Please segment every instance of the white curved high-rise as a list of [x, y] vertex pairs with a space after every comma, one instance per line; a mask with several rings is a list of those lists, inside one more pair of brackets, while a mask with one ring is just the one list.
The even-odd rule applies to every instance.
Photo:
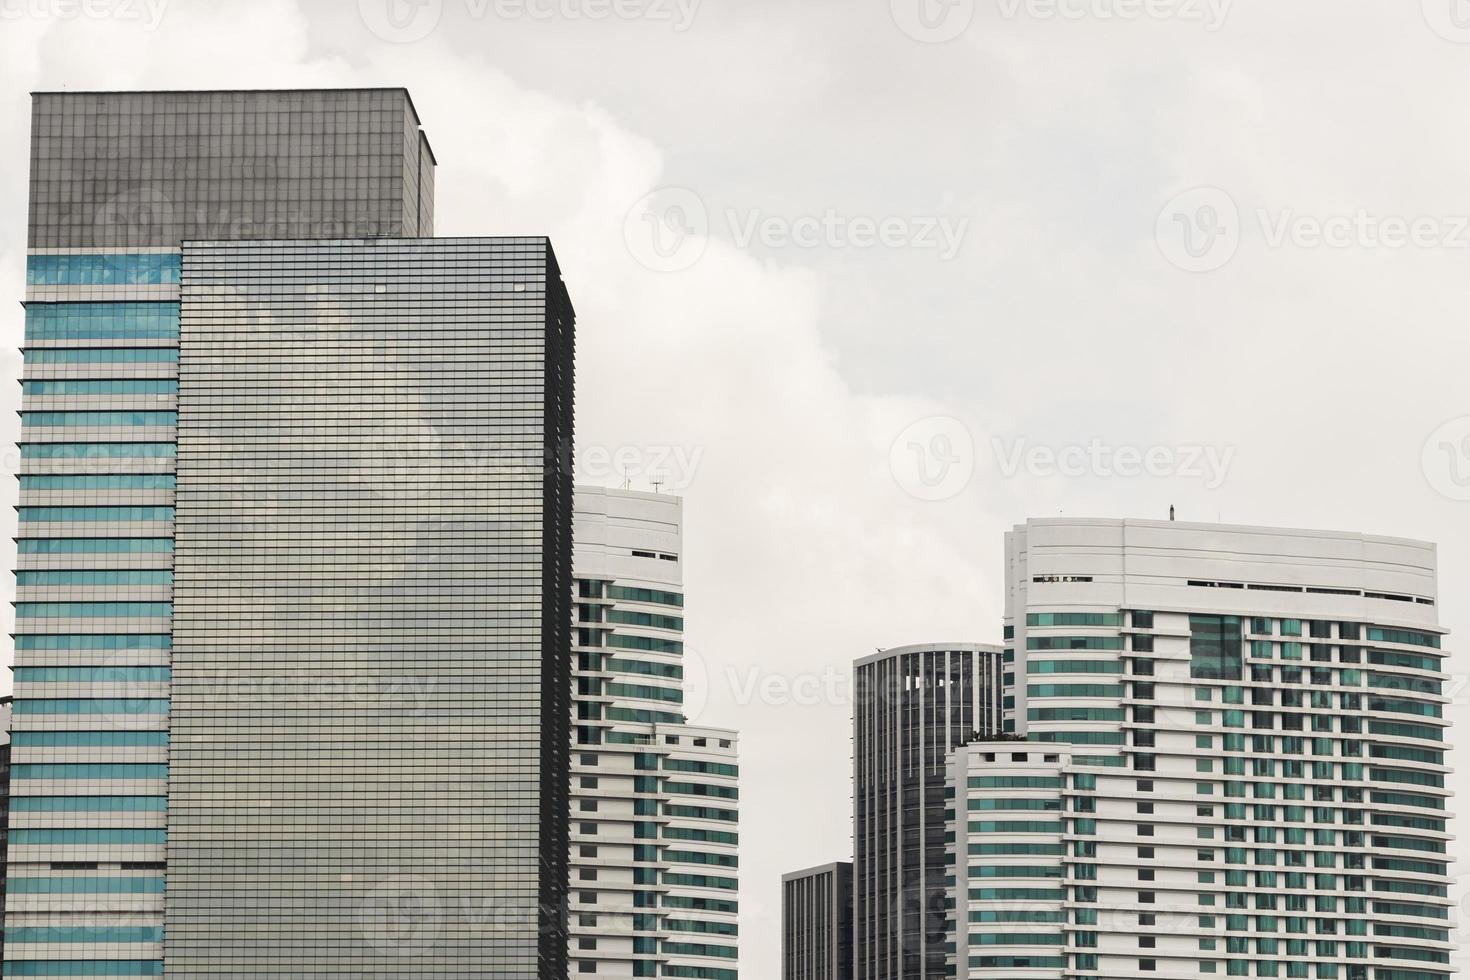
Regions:
[[691, 724], [686, 712], [684, 683], [682, 501], [674, 496], [579, 486], [575, 493], [574, 576], [577, 580], [571, 773], [570, 975], [736, 980], [738, 943], [738, 776], [736, 732]]
[[956, 975], [974, 977], [1258, 977], [1324, 980], [1447, 980], [1451, 953], [1443, 665], [1433, 544], [1358, 534], [1144, 521], [1049, 519], [1018, 526], [1007, 537], [1007, 647], [1014, 651], [1015, 727], [1027, 742], [981, 741], [956, 751], [951, 763]]

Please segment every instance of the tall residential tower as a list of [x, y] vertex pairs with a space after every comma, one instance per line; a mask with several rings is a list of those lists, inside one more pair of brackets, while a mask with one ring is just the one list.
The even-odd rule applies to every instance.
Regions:
[[586, 487], [577, 489], [574, 572], [577, 580], [575, 656], [576, 716], [572, 747], [571, 974], [736, 980], [738, 951], [738, 773], [736, 732], [690, 724], [691, 698], [705, 694], [684, 687], [691, 655], [684, 647], [682, 500], [674, 496]]
[[1435, 548], [1422, 542], [1358, 534], [1144, 521], [1047, 519], [1019, 526], [1007, 537], [1007, 630], [1015, 644], [1018, 727], [1027, 742], [977, 742], [956, 753], [951, 766], [957, 976], [1111, 978], [1216, 976], [1332, 980], [1447, 980], [1451, 955], [1443, 631], [1438, 618]]

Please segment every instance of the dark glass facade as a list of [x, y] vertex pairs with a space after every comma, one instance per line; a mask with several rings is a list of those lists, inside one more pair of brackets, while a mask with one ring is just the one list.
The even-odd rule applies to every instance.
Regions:
[[975, 734], [999, 731], [1002, 723], [1002, 651], [997, 647], [971, 645], [897, 647], [859, 661], [855, 666], [854, 763], [853, 961], [857, 980], [938, 980], [946, 975], [946, 763], [949, 752]]
[[852, 863], [839, 862], [782, 876], [782, 980], [852, 980]]

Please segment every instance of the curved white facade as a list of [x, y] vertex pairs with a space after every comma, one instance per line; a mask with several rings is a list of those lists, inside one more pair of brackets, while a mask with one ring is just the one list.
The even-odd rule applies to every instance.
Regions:
[[[1434, 545], [1358, 534], [1158, 522], [1054, 519], [1028, 522], [1007, 535], [1007, 644], [1014, 662], [1015, 728], [1030, 741], [961, 749], [951, 764], [956, 834], [955, 920], [960, 977], [1197, 977], [1210, 975], [1355, 980], [1442, 980], [1450, 971], [1444, 696]], [[1059, 780], [1059, 834], [1018, 804], [1019, 818], [969, 809], [1001, 791], [987, 780], [1025, 775]], [[1040, 899], [997, 910], [996, 896], [1021, 896], [1038, 887], [1063, 895], [1064, 923]], [[976, 754], [1019, 746], [1029, 759], [970, 769]], [[1038, 787], [1004, 790], [1007, 799], [1052, 792]]]

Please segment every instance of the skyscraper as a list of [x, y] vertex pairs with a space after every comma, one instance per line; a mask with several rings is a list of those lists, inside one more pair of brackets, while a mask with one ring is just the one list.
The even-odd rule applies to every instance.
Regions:
[[573, 314], [545, 239], [430, 240], [434, 159], [404, 90], [37, 94], [34, 105], [22, 448], [12, 840], [6, 974], [55, 976], [162, 975], [182, 976], [450, 973], [471, 968], [503, 976], [563, 976], [571, 497], [565, 459], [571, 445]]
[[672, 977], [736, 980], [738, 949], [738, 765], [736, 732], [690, 724], [685, 714], [687, 694], [685, 676], [682, 501], [676, 496], [585, 487], [577, 488], [574, 571], [576, 578], [576, 717], [572, 748], [571, 973], [599, 976]]
[[945, 781], [948, 754], [977, 733], [1000, 732], [1003, 723], [1001, 648], [969, 643], [895, 647], [861, 659], [855, 664], [854, 759], [853, 962], [857, 980], [928, 980], [945, 977], [948, 914], [946, 910]]
[[1028, 522], [1008, 535], [1007, 631], [1015, 641], [1018, 719], [1027, 743], [977, 743], [956, 754], [952, 771], [958, 976], [1135, 977], [1148, 975], [1447, 980], [1450, 956], [1442, 630], [1438, 623], [1435, 547], [1422, 542], [1358, 534], [1142, 521], [1048, 519]]
[[850, 862], [835, 862], [783, 875], [782, 880], [782, 980], [852, 980], [852, 866]]

